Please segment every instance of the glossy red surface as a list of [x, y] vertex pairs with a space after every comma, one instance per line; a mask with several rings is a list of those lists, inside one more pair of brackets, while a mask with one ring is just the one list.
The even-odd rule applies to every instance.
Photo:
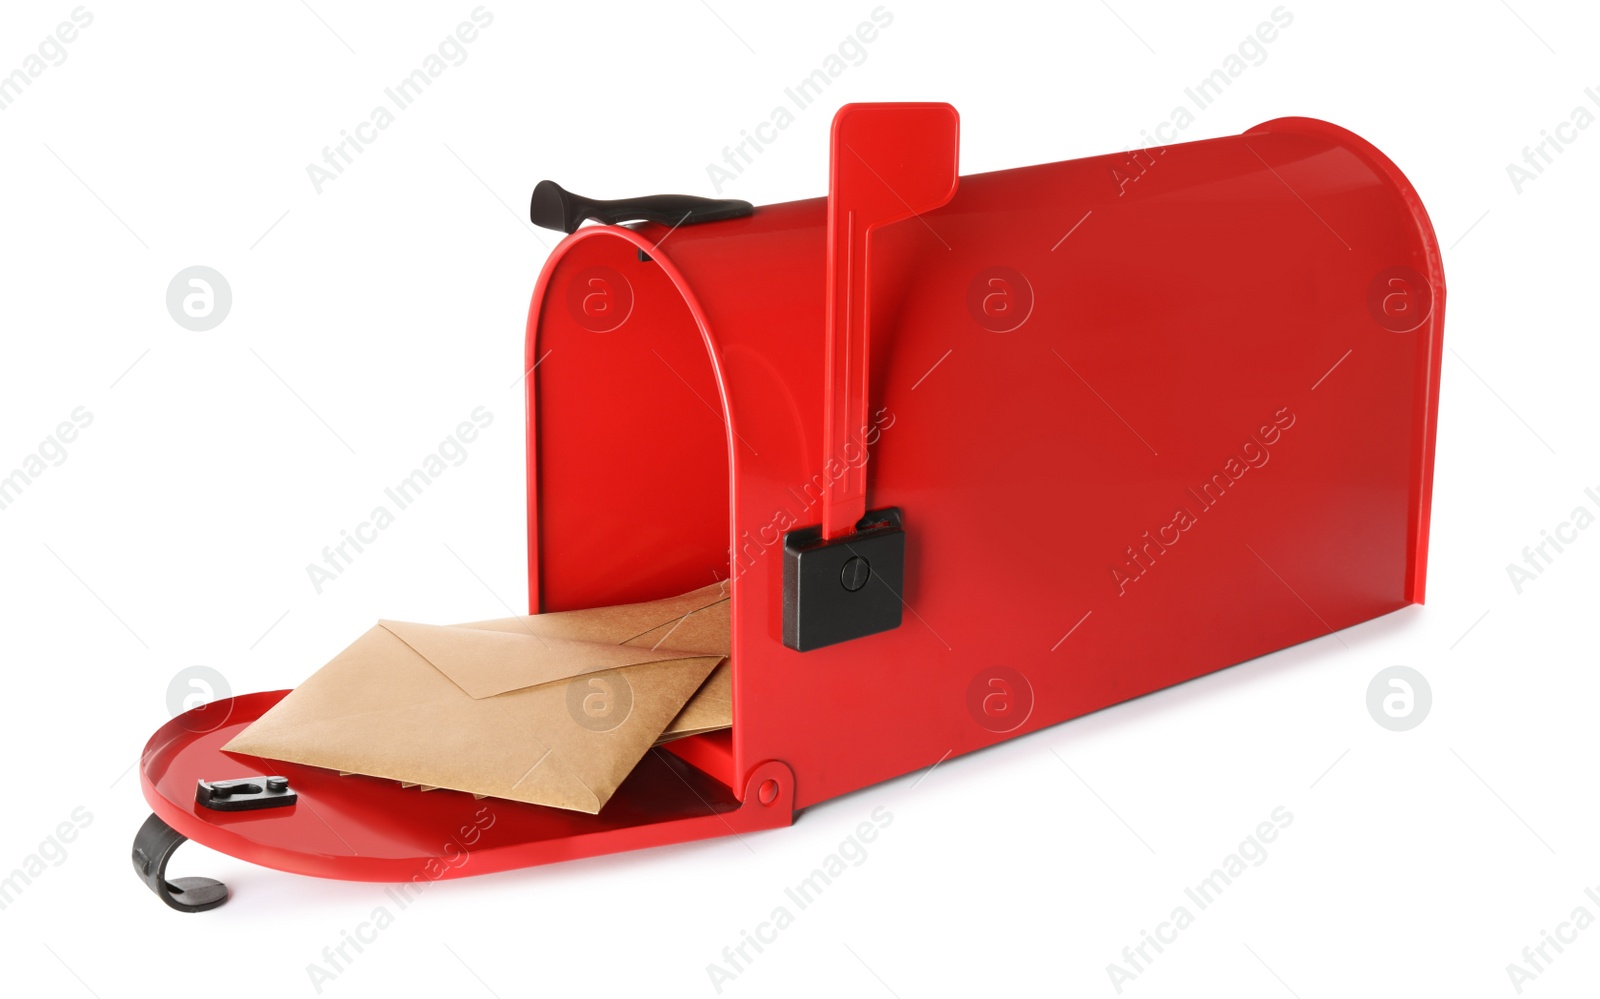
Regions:
[[[1446, 285], [1436, 240], [1416, 192], [1389, 160], [1359, 137], [1325, 122], [1294, 118], [1269, 122], [1238, 136], [966, 177], [947, 206], [879, 229], [872, 238], [868, 345], [866, 506], [901, 508], [907, 533], [905, 622], [899, 629], [802, 654], [782, 646], [782, 534], [821, 521], [823, 495], [840, 477], [825, 451], [828, 207], [824, 199], [762, 207], [746, 218], [693, 226], [585, 227], [563, 240], [540, 273], [527, 326], [530, 609], [558, 610], [651, 599], [733, 575], [734, 729], [673, 747], [726, 781], [654, 751], [597, 817], [225, 755], [219, 746], [284, 693], [251, 694], [175, 718], [150, 740], [141, 773], [150, 806], [179, 833], [249, 861], [317, 876], [378, 880], [460, 876], [786, 824], [795, 809], [1422, 601]], [[303, 797], [291, 810], [233, 814], [195, 811], [196, 779], [284, 773]], [[459, 841], [486, 807], [496, 818], [473, 845]], [[439, 865], [468, 845], [465, 863]]]
[[944, 206], [954, 194], [958, 183], [959, 118], [949, 104], [896, 104], [847, 105], [835, 115], [831, 128], [829, 197], [827, 203], [827, 258], [823, 454], [843, 465], [842, 473], [828, 482], [821, 508], [822, 537], [829, 540], [852, 533], [866, 512], [866, 437], [869, 433], [872, 235], [878, 228]]
[[[792, 779], [780, 764], [757, 769], [754, 788], [771, 779], [779, 790], [776, 798], [764, 804], [754, 792], [743, 807], [728, 788], [668, 754], [651, 751], [598, 816], [444, 790], [424, 792], [389, 781], [224, 752], [219, 748], [289, 692], [276, 690], [215, 702], [177, 717], [155, 732], [142, 757], [141, 776], [145, 796], [155, 813], [177, 832], [214, 849], [267, 867], [314, 876], [362, 881], [423, 882], [481, 874], [650, 846], [788, 825], [792, 817]], [[196, 780], [285, 775], [300, 797], [294, 806], [243, 812], [217, 812], [195, 804]]]
[[[802, 654], [781, 643], [781, 537], [788, 528], [816, 524], [830, 474], [824, 446], [827, 203], [822, 199], [763, 207], [747, 218], [697, 226], [588, 227], [553, 251], [535, 291], [528, 329], [529, 441], [530, 591], [536, 609], [555, 610], [655, 597], [733, 574], [734, 773], [777, 759], [792, 767], [800, 807], [1357, 623], [1422, 600], [1445, 289], [1437, 244], [1416, 192], [1388, 159], [1353, 133], [1312, 119], [1279, 119], [1233, 137], [965, 177], [948, 206], [878, 230], [873, 242], [869, 403], [876, 432], [866, 476], [869, 508], [901, 507], [907, 531], [906, 622], [897, 630]], [[627, 298], [625, 318], [603, 306]]]

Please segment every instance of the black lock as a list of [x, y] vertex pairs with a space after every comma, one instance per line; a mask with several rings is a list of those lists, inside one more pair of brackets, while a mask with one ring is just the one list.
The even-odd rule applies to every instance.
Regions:
[[899, 508], [868, 512], [851, 534], [828, 541], [822, 540], [820, 526], [797, 529], [784, 535], [783, 640], [786, 647], [802, 652], [898, 628], [902, 622], [905, 540]]

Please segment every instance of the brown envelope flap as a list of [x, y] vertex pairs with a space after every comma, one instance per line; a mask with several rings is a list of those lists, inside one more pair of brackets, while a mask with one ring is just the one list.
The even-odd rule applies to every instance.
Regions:
[[645, 663], [685, 658], [685, 652], [538, 636], [528, 632], [496, 632], [457, 626], [437, 626], [384, 620], [378, 623], [476, 700], [593, 672]]
[[725, 599], [675, 618], [628, 640], [624, 644], [652, 649], [660, 647], [690, 650], [704, 654], [731, 655], [731, 601]]
[[504, 724], [510, 720], [482, 715], [487, 705], [464, 699], [434, 704], [416, 704], [388, 709], [375, 726], [349, 723], [345, 718], [318, 718], [279, 722], [268, 714], [227, 745], [227, 751], [424, 785], [475, 791], [485, 787], [490, 793], [593, 814], [604, 801], [583, 775], [566, 766], [529, 727]]
[[477, 699], [381, 624], [369, 631], [232, 740], [224, 751], [594, 813], [598, 811], [717, 664], [715, 656], [687, 657], [675, 652], [670, 659], [619, 671], [604, 682], [625, 692], [622, 720], [614, 727], [585, 724], [575, 713], [568, 684], [552, 683], [509, 691], [503, 696]]

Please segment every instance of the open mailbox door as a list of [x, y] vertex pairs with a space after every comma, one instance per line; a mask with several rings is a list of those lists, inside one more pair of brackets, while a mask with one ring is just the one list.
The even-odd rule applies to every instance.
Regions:
[[[728, 578], [732, 588], [733, 728], [653, 749], [597, 816], [443, 791], [420, 796], [387, 782], [224, 753], [220, 747], [285, 693], [248, 694], [179, 715], [151, 738], [140, 773], [153, 816], [134, 845], [135, 869], [168, 904], [191, 911], [222, 904], [227, 889], [204, 879], [165, 880], [166, 860], [186, 837], [268, 867], [322, 877], [392, 881], [454, 877], [785, 825], [799, 808], [1423, 601], [1445, 291], [1438, 245], [1416, 192], [1389, 159], [1352, 133], [1310, 118], [1277, 119], [1235, 136], [955, 179], [957, 116], [947, 105], [848, 105], [834, 121], [830, 198], [761, 207], [678, 196], [596, 203], [542, 183], [534, 198], [534, 220], [568, 232], [539, 275], [526, 332], [529, 610], [556, 611], [648, 600]], [[237, 800], [268, 803], [224, 811], [196, 802], [198, 782], [226, 778], [263, 783]], [[274, 799], [266, 778], [282, 777], [296, 800]]]

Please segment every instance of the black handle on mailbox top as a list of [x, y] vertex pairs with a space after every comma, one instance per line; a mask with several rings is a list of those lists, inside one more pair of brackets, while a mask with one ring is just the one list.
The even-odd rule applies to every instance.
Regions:
[[553, 181], [544, 180], [535, 187], [530, 204], [530, 218], [534, 225], [567, 233], [573, 233], [583, 221], [590, 219], [613, 225], [631, 221], [649, 221], [672, 227], [744, 217], [752, 213], [754, 207], [749, 202], [732, 199], [714, 199], [685, 195], [660, 195], [614, 200], [589, 199], [565, 190]]

